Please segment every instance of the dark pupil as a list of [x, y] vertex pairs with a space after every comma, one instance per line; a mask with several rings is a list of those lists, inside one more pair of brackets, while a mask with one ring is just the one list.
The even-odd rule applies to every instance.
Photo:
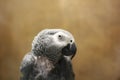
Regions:
[[58, 36], [61, 37], [61, 35]]

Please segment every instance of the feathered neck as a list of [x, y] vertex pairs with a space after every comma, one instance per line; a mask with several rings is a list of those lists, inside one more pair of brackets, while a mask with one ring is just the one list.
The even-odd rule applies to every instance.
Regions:
[[35, 50], [32, 51], [32, 52], [35, 56], [39, 57], [39, 56], [48, 58], [48, 60], [49, 60], [54, 64], [55, 64], [59, 61], [62, 56], [59, 52], [57, 55], [48, 53], [49, 54], [46, 54], [38, 50], [33, 51]]

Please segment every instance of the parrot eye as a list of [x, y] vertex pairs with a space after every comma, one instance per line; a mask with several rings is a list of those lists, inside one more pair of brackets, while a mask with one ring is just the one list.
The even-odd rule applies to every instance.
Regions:
[[58, 37], [61, 41], [63, 38], [63, 36], [62, 35], [58, 35]]
[[58, 35], [59, 38], [63, 37], [61, 36], [63, 35]]

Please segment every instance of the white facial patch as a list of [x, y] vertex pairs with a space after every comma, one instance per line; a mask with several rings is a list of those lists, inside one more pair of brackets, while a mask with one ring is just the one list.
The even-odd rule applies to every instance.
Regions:
[[[74, 41], [74, 37], [73, 39], [72, 35], [64, 33], [65, 32], [59, 32], [57, 33], [53, 36], [54, 40], [55, 43], [60, 46], [65, 46], [70, 43], [70, 44], [73, 43]], [[72, 39], [72, 42], [71, 41]]]

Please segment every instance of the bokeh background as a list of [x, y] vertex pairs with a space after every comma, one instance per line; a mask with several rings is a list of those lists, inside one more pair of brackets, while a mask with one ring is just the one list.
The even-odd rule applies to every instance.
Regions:
[[120, 80], [120, 0], [0, 0], [0, 80], [19, 80], [20, 75], [19, 68], [22, 59], [25, 54], [30, 51], [31, 47], [31, 43], [35, 35], [40, 31], [45, 28], [60, 28], [65, 29], [69, 31], [74, 35], [78, 49], [77, 54], [74, 58], [73, 61], [73, 66], [76, 80]]

